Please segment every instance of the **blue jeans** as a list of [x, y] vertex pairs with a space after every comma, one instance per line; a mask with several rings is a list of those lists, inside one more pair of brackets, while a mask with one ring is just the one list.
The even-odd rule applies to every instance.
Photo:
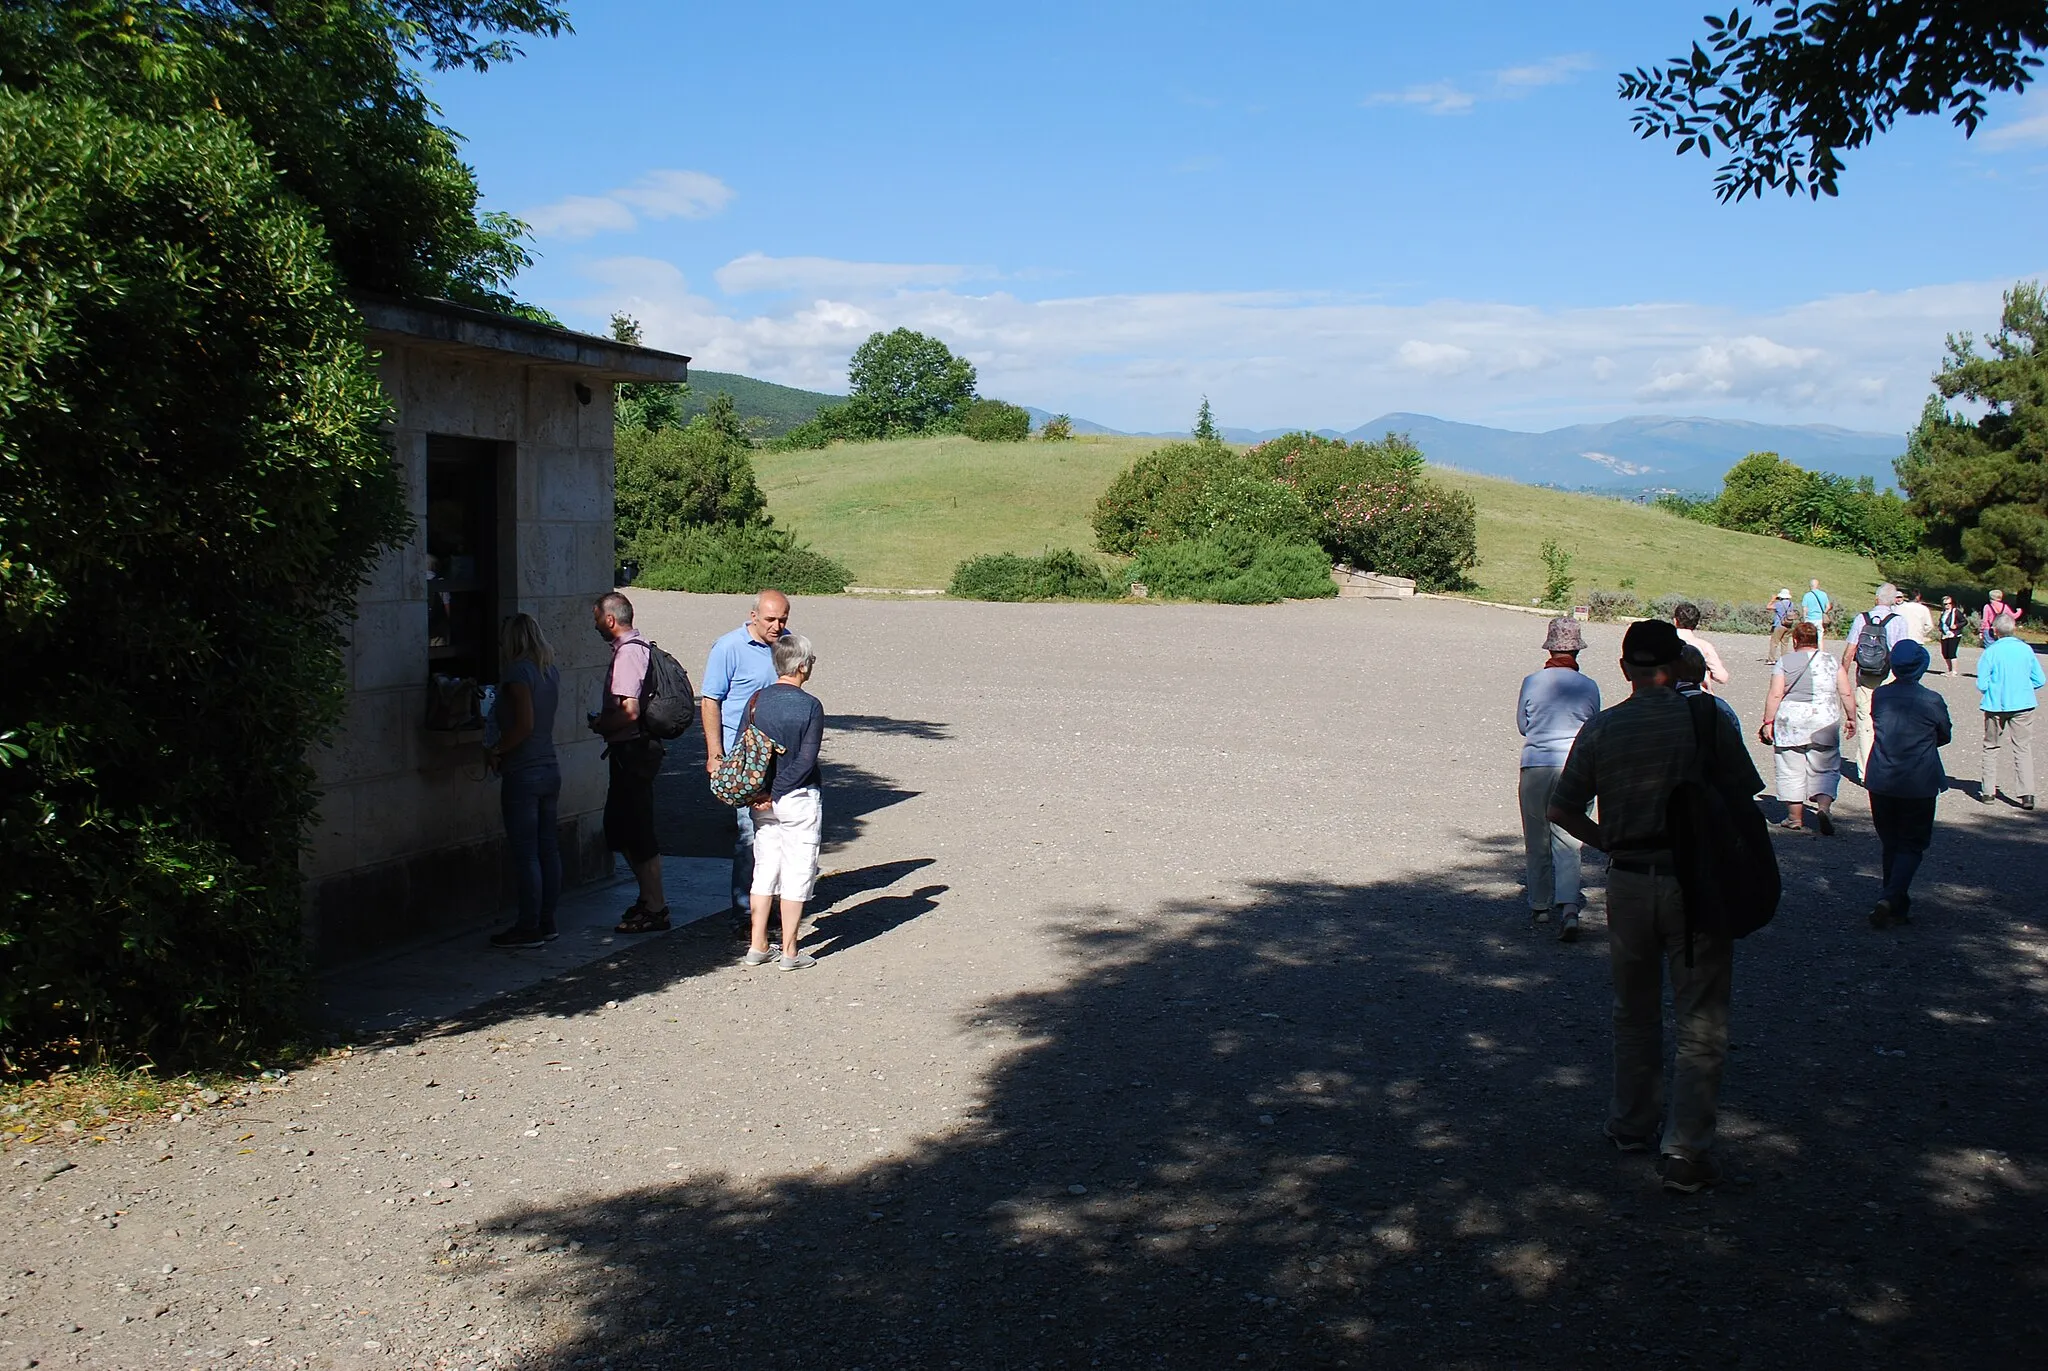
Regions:
[[523, 768], [502, 777], [501, 806], [513, 872], [520, 928], [548, 933], [555, 932], [555, 918], [562, 882], [562, 858], [556, 818], [562, 778], [556, 765]]
[[755, 823], [752, 808], [743, 805], [736, 808], [737, 834], [732, 866], [731, 883], [732, 903], [734, 908], [744, 911], [750, 908], [750, 895], [755, 864], [754, 857]]

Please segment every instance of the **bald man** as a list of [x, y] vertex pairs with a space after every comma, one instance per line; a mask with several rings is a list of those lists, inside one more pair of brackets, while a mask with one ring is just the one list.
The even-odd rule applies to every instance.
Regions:
[[[789, 598], [780, 590], [764, 589], [756, 597], [745, 622], [712, 644], [700, 686], [700, 703], [707, 754], [707, 775], [716, 775], [726, 752], [734, 747], [744, 726], [747, 707], [756, 692], [776, 681], [772, 647], [787, 634], [791, 608]], [[742, 805], [736, 809], [738, 829], [731, 876], [731, 894], [736, 932], [746, 936], [753, 871], [754, 824], [752, 811]]]

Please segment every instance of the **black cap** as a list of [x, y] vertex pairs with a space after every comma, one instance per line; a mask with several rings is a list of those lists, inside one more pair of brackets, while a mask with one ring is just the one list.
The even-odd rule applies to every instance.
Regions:
[[1632, 665], [1651, 666], [1669, 665], [1677, 661], [1684, 645], [1675, 626], [1668, 621], [1659, 619], [1640, 621], [1630, 626], [1624, 636], [1622, 648], [1623, 660]]

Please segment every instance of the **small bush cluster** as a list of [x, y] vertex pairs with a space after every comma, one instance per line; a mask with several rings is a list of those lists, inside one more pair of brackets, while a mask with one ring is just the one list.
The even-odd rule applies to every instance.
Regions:
[[1127, 570], [1127, 580], [1144, 583], [1152, 597], [1232, 604], [1271, 603], [1287, 599], [1322, 598], [1336, 594], [1328, 558], [1319, 545], [1307, 538], [1273, 539], [1244, 528], [1225, 526], [1201, 537], [1147, 545]]
[[1033, 558], [1007, 554], [985, 554], [960, 563], [947, 590], [953, 596], [977, 600], [1009, 602], [1067, 599], [1098, 600], [1118, 598], [1125, 592], [1097, 566], [1071, 549], [1053, 549]]
[[1311, 536], [1310, 513], [1297, 493], [1263, 475], [1243, 457], [1218, 443], [1191, 442], [1168, 444], [1138, 459], [1110, 485], [1098, 502], [1093, 521], [1099, 547], [1114, 554], [1132, 555], [1153, 544], [1199, 537], [1228, 524], [1274, 540], [1297, 541]]
[[983, 442], [1024, 442], [1030, 437], [1030, 415], [1024, 408], [998, 400], [982, 398], [973, 400], [961, 408], [957, 416], [960, 431], [969, 438]]
[[1771, 631], [1773, 614], [1769, 604], [1727, 602], [1713, 599], [1670, 594], [1646, 602], [1633, 590], [1595, 590], [1587, 592], [1586, 601], [1590, 619], [1596, 623], [1641, 618], [1669, 619], [1680, 604], [1691, 603], [1700, 610], [1702, 630], [1765, 635]]
[[1477, 561], [1476, 508], [1469, 497], [1426, 479], [1423, 454], [1404, 436], [1392, 433], [1375, 442], [1352, 442], [1293, 432], [1248, 450], [1244, 458], [1258, 471], [1297, 493], [1311, 517], [1313, 534], [1331, 558], [1360, 568], [1411, 577], [1426, 591], [1461, 589]]
[[615, 536], [621, 550], [648, 536], [688, 525], [746, 523], [761, 519], [766, 500], [757, 483], [747, 442], [722, 431], [709, 416], [700, 416], [685, 427], [657, 429], [618, 427], [615, 433]]
[[1057, 414], [1048, 419], [1040, 430], [1039, 436], [1042, 441], [1070, 441], [1074, 436], [1071, 417], [1065, 414]]
[[630, 556], [641, 564], [636, 584], [655, 589], [706, 593], [752, 593], [771, 586], [792, 594], [836, 594], [845, 591], [853, 576], [845, 566], [800, 542], [791, 531], [762, 523], [693, 525], [644, 535], [630, 545]]

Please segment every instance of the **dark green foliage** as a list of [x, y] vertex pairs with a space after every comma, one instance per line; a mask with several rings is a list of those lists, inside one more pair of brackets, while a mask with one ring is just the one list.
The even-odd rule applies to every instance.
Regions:
[[1152, 597], [1232, 604], [1272, 603], [1285, 599], [1321, 598], [1336, 595], [1329, 558], [1316, 543], [1304, 537], [1275, 539], [1242, 527], [1223, 527], [1198, 538], [1146, 546], [1126, 570], [1127, 580], [1144, 584]]
[[960, 431], [969, 438], [984, 442], [1022, 442], [1030, 437], [1030, 416], [1023, 408], [994, 399], [975, 399], [962, 408], [958, 417]]
[[0, 8], [0, 83], [56, 96], [85, 95], [105, 101], [114, 113], [161, 125], [193, 114], [223, 115], [265, 150], [279, 180], [306, 206], [326, 236], [328, 254], [351, 289], [405, 296], [441, 296], [488, 308], [513, 308], [505, 285], [529, 260], [520, 243], [525, 228], [505, 215], [478, 215], [476, 178], [460, 157], [457, 137], [441, 125], [410, 64], [483, 69], [518, 53], [508, 34], [554, 35], [568, 26], [555, 0], [269, 0], [262, 4], [233, 0], [11, 0]]
[[[1926, 581], [2002, 589], [2025, 597], [2048, 569], [2048, 304], [2038, 283], [2022, 283], [2006, 293], [1999, 331], [1986, 340], [1991, 355], [1980, 355], [1971, 336], [1950, 337], [1948, 358], [1935, 378], [1936, 389], [1897, 466], [1912, 514], [1924, 521], [1927, 556], [1919, 559]], [[1958, 399], [1988, 407], [1975, 423], [1947, 411], [1946, 402]]]
[[1436, 591], [1462, 588], [1477, 561], [1476, 509], [1470, 497], [1426, 479], [1423, 455], [1403, 435], [1391, 434], [1376, 442], [1350, 442], [1293, 432], [1248, 450], [1246, 460], [1284, 486], [1298, 492], [1312, 518], [1312, 532], [1330, 558], [1362, 569], [1414, 578], [1422, 589]]
[[942, 341], [902, 327], [889, 333], [874, 333], [856, 350], [849, 363], [850, 396], [835, 419], [841, 426], [838, 437], [877, 439], [957, 428], [956, 413], [975, 397], [976, 373], [971, 363], [952, 354]]
[[681, 429], [618, 429], [615, 434], [615, 537], [621, 552], [637, 547], [649, 536], [672, 532], [689, 525], [755, 523], [764, 519], [765, 500], [754, 475], [750, 448], [708, 413]]
[[689, 526], [642, 536], [628, 550], [642, 565], [636, 585], [697, 593], [752, 593], [771, 586], [791, 594], [821, 595], [843, 593], [852, 575], [843, 565], [800, 542], [792, 532], [764, 523]]
[[1191, 436], [1197, 443], [1221, 443], [1221, 437], [1214, 423], [1212, 409], [1208, 398], [1205, 394], [1201, 399]]
[[1880, 558], [1910, 556], [1918, 543], [1921, 529], [1902, 499], [1891, 491], [1879, 492], [1869, 477], [1855, 479], [1809, 471], [1770, 452], [1752, 453], [1727, 472], [1720, 495], [1712, 499], [1695, 499], [1669, 493], [1658, 496], [1654, 506], [1682, 517], [1710, 525]]
[[[685, 383], [623, 383], [615, 386], [614, 428], [623, 431], [655, 431], [680, 428], [684, 421], [683, 404], [690, 390]], [[643, 331], [637, 320], [622, 313], [614, 313], [610, 320], [611, 335], [618, 342], [633, 346], [643, 345]]]
[[[0, 481], [0, 732], [24, 751], [0, 770], [0, 1054], [11, 1069], [69, 1055], [199, 1061], [245, 1056], [290, 1024], [300, 963], [300, 843], [316, 794], [306, 751], [340, 716], [345, 616], [375, 556], [406, 533], [400, 485], [377, 427], [386, 407], [319, 229], [232, 119], [207, 111], [146, 122], [120, 117], [95, 101], [0, 89]], [[4, 31], [16, 55], [25, 11], [14, 9]]]
[[1124, 591], [1090, 560], [1070, 549], [1055, 549], [1033, 558], [1006, 554], [986, 554], [960, 563], [947, 590], [955, 597], [989, 601], [1101, 600], [1118, 598]]
[[816, 418], [822, 409], [843, 402], [843, 398], [758, 380], [741, 375], [692, 369], [692, 383], [682, 400], [682, 417], [686, 420], [705, 410], [709, 401], [699, 398], [725, 392], [733, 398], [738, 413], [748, 432], [759, 439], [772, 440]]
[[1141, 458], [1115, 479], [1099, 500], [1092, 522], [1101, 549], [1129, 556], [1152, 543], [1197, 537], [1223, 524], [1245, 527], [1269, 539], [1286, 540], [1310, 536], [1312, 526], [1308, 510], [1293, 490], [1262, 475], [1252, 462], [1218, 443], [1170, 443]]
[[1039, 436], [1043, 441], [1070, 441], [1074, 437], [1071, 416], [1064, 414], [1056, 414], [1047, 420], [1042, 427]]
[[1660, 66], [1620, 74], [1620, 97], [1637, 103], [1631, 122], [1641, 137], [1673, 139], [1679, 155], [1719, 147], [1728, 155], [1716, 173], [1716, 195], [1726, 202], [1781, 188], [1788, 194], [1836, 195], [1841, 151], [1862, 147], [1903, 115], [1945, 113], [1969, 136], [1987, 114], [1986, 94], [2026, 89], [2048, 43], [2048, 7], [2037, 3], [1957, 3], [1953, 0], [1886, 0], [1882, 3], [1787, 3], [1783, 0], [1751, 0], [1764, 15], [1708, 14], [1705, 39]]

